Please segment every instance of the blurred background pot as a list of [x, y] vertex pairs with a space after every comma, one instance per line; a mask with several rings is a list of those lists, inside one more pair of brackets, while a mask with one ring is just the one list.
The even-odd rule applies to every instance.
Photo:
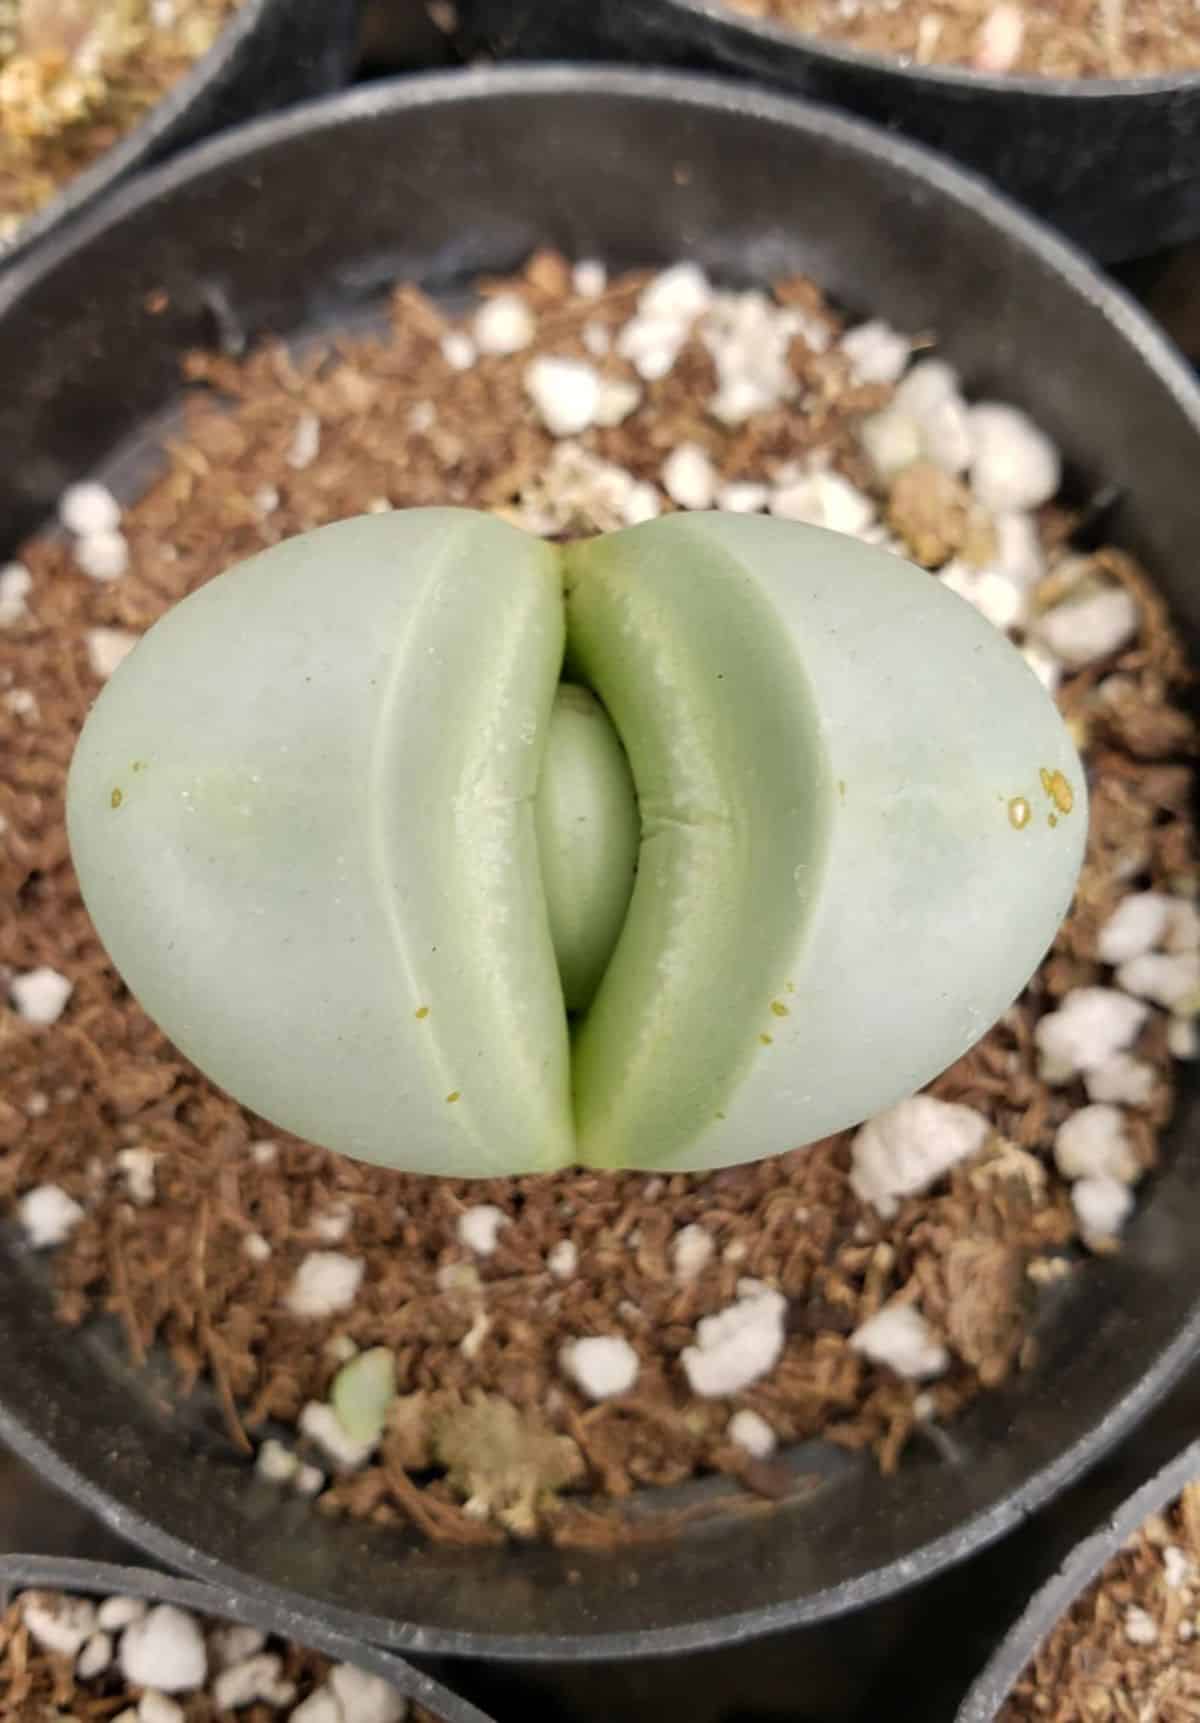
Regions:
[[1200, 73], [1129, 79], [1066, 79], [987, 75], [955, 67], [913, 66], [802, 34], [777, 22], [751, 19], [714, 0], [460, 0], [463, 52], [522, 58], [607, 59], [721, 71], [787, 89], [861, 115], [936, 148], [990, 179], [1105, 262], [1120, 262], [1177, 244], [1200, 233]]
[[0, 267], [16, 260], [89, 208], [119, 182], [178, 149], [237, 122], [341, 87], [349, 79], [357, 57], [360, 0], [244, 0], [210, 48], [132, 130], [117, 141], [92, 165], [65, 185], [47, 205], [23, 222], [16, 234], [0, 248]]

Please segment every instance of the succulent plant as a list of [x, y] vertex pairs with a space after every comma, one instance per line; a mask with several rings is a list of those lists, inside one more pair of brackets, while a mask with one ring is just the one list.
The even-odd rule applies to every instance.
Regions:
[[1013, 647], [961, 599], [890, 553], [817, 529], [765, 518], [681, 513], [596, 539], [551, 546], [489, 516], [432, 508], [350, 520], [292, 539], [207, 584], [163, 617], [110, 680], [86, 724], [70, 771], [68, 829], [86, 903], [115, 964], [149, 1013], [201, 1069], [258, 1114], [348, 1155], [422, 1172], [463, 1176], [542, 1171], [573, 1164], [705, 1169], [780, 1152], [853, 1123], [921, 1086], [973, 1044], [1023, 988], [1069, 906], [1087, 826], [1083, 770], [1054, 706]]

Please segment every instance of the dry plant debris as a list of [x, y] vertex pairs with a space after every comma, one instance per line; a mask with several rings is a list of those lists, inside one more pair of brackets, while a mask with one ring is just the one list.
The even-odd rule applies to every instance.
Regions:
[[[1053, 445], [1013, 407], [967, 400], [951, 367], [879, 321], [848, 329], [809, 280], [780, 281], [771, 294], [717, 291], [693, 264], [608, 281], [599, 265], [538, 254], [515, 280], [483, 282], [481, 310], [452, 319], [410, 285], [396, 289], [383, 330], [297, 351], [270, 341], [242, 359], [192, 354], [187, 411], [156, 481], [124, 510], [100, 483], [75, 486], [61, 500], [62, 533], [38, 537], [0, 577], [0, 998], [0, 1198], [27, 1250], [47, 1250], [58, 1317], [72, 1327], [104, 1313], [121, 1323], [132, 1359], [166, 1348], [183, 1398], [208, 1384], [235, 1445], [281, 1488], [319, 1496], [318, 1508], [470, 1544], [532, 1534], [579, 1546], [647, 1535], [647, 1517], [621, 1511], [635, 1492], [717, 1471], [768, 1497], [795, 1484], [773, 1450], [814, 1437], [870, 1453], [891, 1472], [911, 1439], [1031, 1362], [1040, 1291], [1114, 1249], [1172, 1110], [1174, 1058], [1193, 1058], [1200, 978], [1192, 723], [1182, 703], [1189, 672], [1161, 599], [1137, 565], [1119, 551], [1076, 552]], [[1013, 637], [1057, 698], [1084, 750], [1092, 793], [1090, 845], [1075, 909], [1023, 999], [931, 1089], [859, 1129], [764, 1162], [702, 1176], [574, 1172], [470, 1184], [387, 1173], [283, 1137], [208, 1085], [144, 1018], [104, 959], [78, 897], [62, 821], [63, 778], [88, 702], [136, 637], [184, 593], [266, 544], [356, 511], [451, 502], [489, 508], [545, 533], [585, 532], [680, 506], [761, 509], [825, 524], [916, 555]], [[1013, 824], [1057, 818], [1064, 786], [1049, 781], [1043, 806], [1009, 808]]]

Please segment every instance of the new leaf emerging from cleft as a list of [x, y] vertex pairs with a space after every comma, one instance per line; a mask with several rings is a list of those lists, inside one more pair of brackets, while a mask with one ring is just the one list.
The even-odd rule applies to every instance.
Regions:
[[87, 907], [115, 964], [148, 1013], [203, 1071], [257, 1114], [333, 1150], [407, 1170], [461, 1177], [545, 1171], [573, 1163], [671, 1169], [716, 1167], [777, 1153], [854, 1123], [919, 1088], [974, 1043], [1024, 987], [1069, 908], [1088, 820], [1083, 769], [1054, 706], [1014, 648], [957, 595], [891, 554], [816, 528], [761, 517], [682, 514], [574, 545], [551, 547], [489, 516], [435, 508], [348, 520], [286, 542], [207, 584], [164, 616], [109, 680], [82, 732], [67, 787], [70, 840]]

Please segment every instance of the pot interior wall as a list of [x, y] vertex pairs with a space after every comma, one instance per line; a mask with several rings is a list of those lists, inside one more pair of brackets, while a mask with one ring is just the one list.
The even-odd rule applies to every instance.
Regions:
[[[133, 441], [179, 396], [178, 356], [191, 345], [327, 327], [359, 315], [396, 277], [459, 290], [478, 272], [509, 270], [544, 243], [615, 266], [695, 258], [726, 283], [749, 283], [804, 269], [849, 308], [880, 313], [907, 330], [935, 329], [970, 386], [1024, 404], [1067, 450], [1080, 486], [1109, 481], [1121, 489], [1113, 530], [1148, 558], [1187, 630], [1200, 631], [1200, 590], [1194, 578], [1200, 414], [1193, 386], [1139, 316], [1066, 252], [961, 176], [838, 117], [733, 89], [666, 76], [561, 71], [477, 74], [375, 87], [226, 139], [120, 196], [69, 245], [0, 287], [1, 514], [7, 555], [70, 480]], [[72, 1335], [55, 1325], [41, 1272], [9, 1232], [0, 1243], [0, 1432], [164, 1561], [319, 1603], [326, 1620], [409, 1650], [544, 1656], [628, 1655], [717, 1641], [834, 1613], [898, 1589], [995, 1535], [1117, 1437], [1182, 1366], [1200, 1331], [1200, 1150], [1195, 1093], [1188, 1093], [1171, 1136], [1168, 1167], [1144, 1198], [1121, 1256], [1093, 1264], [1046, 1300], [1039, 1365], [1010, 1390], [986, 1397], [939, 1448], [917, 1448], [894, 1479], [879, 1478], [870, 1461], [815, 1450], [793, 1456], [812, 1488], [778, 1510], [699, 1523], [674, 1543], [601, 1557], [536, 1548], [463, 1553], [411, 1546], [394, 1531], [329, 1520], [255, 1480], [202, 1406], [173, 1410], [166, 1375], [133, 1374], [107, 1330]]]

